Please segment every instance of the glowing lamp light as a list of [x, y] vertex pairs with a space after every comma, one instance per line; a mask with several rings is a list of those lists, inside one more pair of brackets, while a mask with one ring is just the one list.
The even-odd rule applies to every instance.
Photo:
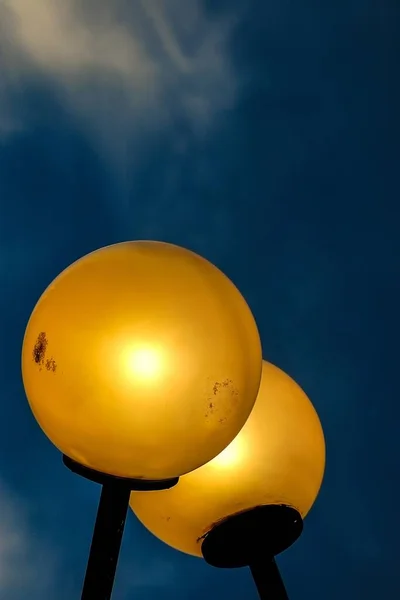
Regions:
[[160, 539], [171, 546], [186, 553], [201, 557], [202, 542], [213, 527], [227, 519], [260, 506], [283, 505], [294, 508], [304, 518], [314, 502], [321, 486], [325, 465], [325, 441], [318, 415], [304, 392], [288, 375], [270, 363], [264, 361], [260, 388], [256, 403], [246, 424], [231, 444], [212, 460], [200, 468], [182, 477], [173, 489], [148, 493], [132, 492], [130, 506], [144, 526]]
[[140, 377], [144, 379], [149, 379], [156, 378], [162, 367], [162, 359], [157, 351], [151, 348], [139, 348], [131, 351], [128, 358], [128, 366], [131, 371], [133, 376]]
[[62, 453], [83, 466], [108, 474], [135, 479], [162, 480], [177, 477], [199, 467], [220, 453], [240, 431], [253, 408], [261, 378], [261, 346], [258, 332], [252, 313], [239, 291], [223, 273], [208, 261], [189, 250], [162, 242], [138, 241], [116, 244], [88, 254], [63, 271], [47, 288], [36, 305], [26, 328], [22, 353], [22, 372], [25, 391], [33, 413], [44, 432]]
[[158, 348], [149, 346], [128, 346], [121, 352], [121, 366], [125, 371], [126, 376], [131, 379], [140, 381], [145, 384], [154, 385], [165, 375], [166, 365], [166, 360], [163, 351]]

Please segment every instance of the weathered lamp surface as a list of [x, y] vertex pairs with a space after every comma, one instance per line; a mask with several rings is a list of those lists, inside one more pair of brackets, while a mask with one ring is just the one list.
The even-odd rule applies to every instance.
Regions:
[[249, 419], [234, 441], [219, 455], [207, 464], [181, 478], [178, 484], [170, 490], [145, 494], [141, 492], [132, 492], [130, 504], [140, 521], [155, 535], [174, 548], [193, 555], [201, 556], [201, 546], [204, 536], [220, 521], [241, 512], [263, 505], [285, 505], [295, 508], [303, 518], [310, 509], [318, 493], [322, 481], [325, 464], [325, 443], [322, 429], [317, 413], [301, 388], [286, 374], [278, 368], [264, 361], [263, 365], [261, 385], [256, 403]]
[[258, 331], [252, 314], [241, 294], [228, 278], [211, 263], [189, 250], [161, 242], [138, 241], [118, 244], [97, 250], [72, 264], [53, 281], [40, 298], [30, 318], [23, 343], [22, 366], [24, 386], [34, 416], [50, 440], [67, 456], [87, 467], [122, 477], [157, 479], [176, 477], [197, 468], [214, 457], [229, 444], [243, 426], [251, 411], [258, 392], [261, 374], [261, 349]]

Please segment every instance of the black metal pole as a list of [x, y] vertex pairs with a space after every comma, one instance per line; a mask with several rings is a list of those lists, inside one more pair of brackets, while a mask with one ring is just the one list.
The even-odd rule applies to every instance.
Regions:
[[251, 562], [249, 566], [261, 600], [288, 600], [288, 596], [276, 562], [274, 558], [273, 558], [268, 561], [256, 559]]
[[63, 461], [66, 467], [73, 472], [89, 480], [102, 485], [102, 489], [85, 577], [82, 593], [81, 600], [110, 600], [112, 592], [129, 502], [131, 491], [153, 491], [169, 489], [178, 483], [178, 478], [163, 480], [156, 480], [134, 479], [115, 476], [97, 471], [76, 462], [64, 454]]
[[81, 598], [83, 600], [110, 600], [112, 592], [123, 533], [128, 509], [131, 490], [126, 483], [111, 481], [103, 484], [97, 515]]

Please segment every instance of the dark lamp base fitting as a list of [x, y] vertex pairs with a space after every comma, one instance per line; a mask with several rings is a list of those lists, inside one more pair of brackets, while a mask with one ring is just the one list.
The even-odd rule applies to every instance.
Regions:
[[207, 563], [215, 567], [224, 568], [250, 567], [254, 579], [261, 599], [266, 600], [287, 600], [287, 595], [274, 558], [278, 554], [290, 547], [302, 533], [303, 523], [301, 516], [295, 509], [284, 505], [268, 505], [257, 507], [248, 511], [234, 515], [220, 522], [206, 535], [202, 544], [202, 554]]
[[220, 522], [206, 535], [202, 545], [202, 553], [206, 562], [213, 566], [223, 568], [232, 568], [249, 566], [253, 559], [257, 558], [261, 555], [269, 557], [273, 557], [290, 547], [302, 533], [303, 523], [301, 516], [295, 509], [284, 505], [268, 505], [259, 507], [240, 513]]
[[102, 489], [84, 582], [81, 600], [110, 600], [112, 592], [120, 549], [131, 491], [153, 491], [171, 488], [178, 483], [178, 478], [173, 479], [156, 481], [122, 478], [102, 473], [83, 466], [64, 455], [63, 462], [73, 472], [102, 485]]
[[89, 480], [103, 485], [107, 483], [113, 482], [119, 485], [125, 485], [132, 491], [158, 491], [173, 488], [178, 482], [180, 478], [175, 478], [164, 480], [156, 480], [136, 479], [120, 477], [100, 472], [80, 464], [63, 454], [63, 462], [66, 467], [73, 472]]

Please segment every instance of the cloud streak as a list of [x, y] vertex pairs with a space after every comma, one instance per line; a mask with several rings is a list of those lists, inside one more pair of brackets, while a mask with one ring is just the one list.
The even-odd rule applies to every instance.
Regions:
[[36, 77], [51, 84], [58, 99], [67, 111], [104, 142], [112, 145], [113, 151], [127, 143], [127, 139], [172, 127], [183, 120], [193, 133], [200, 136], [210, 127], [218, 114], [235, 102], [236, 84], [228, 56], [227, 48], [233, 20], [212, 20], [204, 13], [198, 0], [187, 2], [180, 0], [141, 0], [133, 4], [120, 0], [111, 3], [106, 0], [34, 0], [1, 0], [0, 5], [0, 29], [2, 34], [0, 67], [6, 75], [0, 85], [0, 133], [8, 133], [21, 128], [20, 115], [10, 109], [12, 96]]
[[54, 553], [50, 553], [37, 536], [33, 537], [27, 524], [24, 506], [0, 483], [0, 596], [9, 600], [22, 600], [28, 596], [33, 600], [54, 591], [53, 585], [54, 581], [53, 577], [56, 573], [56, 567]]

